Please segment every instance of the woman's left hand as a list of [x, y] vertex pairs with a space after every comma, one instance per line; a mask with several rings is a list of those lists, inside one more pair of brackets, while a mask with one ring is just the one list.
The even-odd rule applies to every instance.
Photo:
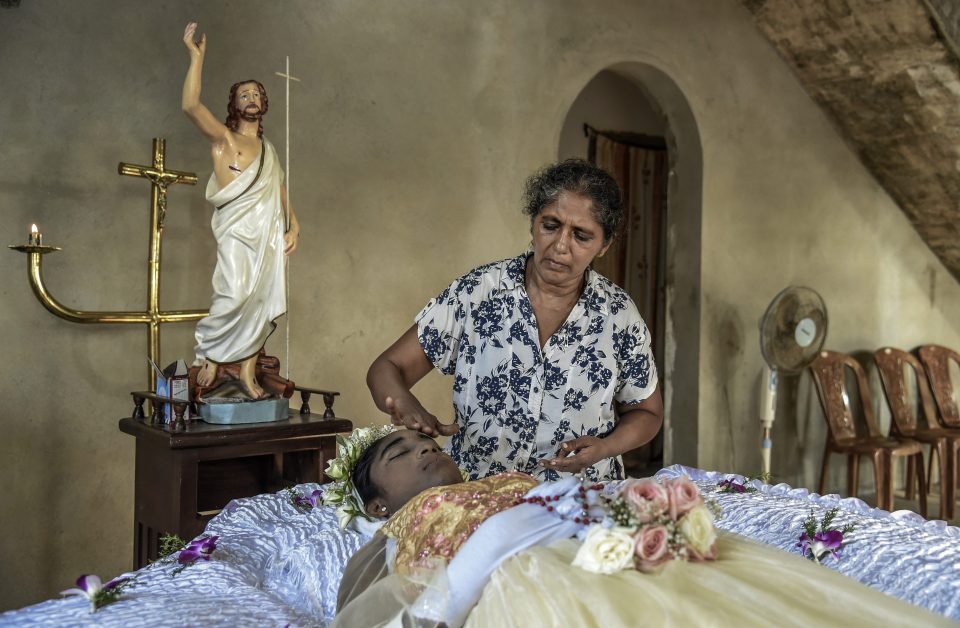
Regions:
[[583, 436], [561, 444], [561, 455], [553, 459], [546, 459], [539, 461], [542, 466], [562, 472], [576, 473], [611, 455], [607, 450], [607, 444], [603, 439], [593, 436]]

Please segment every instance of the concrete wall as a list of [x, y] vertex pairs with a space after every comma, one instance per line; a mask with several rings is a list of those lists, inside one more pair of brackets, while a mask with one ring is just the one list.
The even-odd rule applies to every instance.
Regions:
[[[702, 199], [702, 215], [682, 227], [703, 236], [699, 251], [674, 247], [688, 287], [674, 299], [676, 337], [696, 342], [698, 361], [675, 368], [673, 385], [686, 403], [671, 410], [685, 430], [675, 438], [675, 458], [709, 467], [751, 472], [757, 469], [755, 384], [760, 368], [755, 322], [778, 289], [794, 282], [820, 289], [832, 312], [830, 346], [841, 349], [936, 341], [960, 346], [960, 290], [857, 161], [735, 2], [567, 1], [345, 2], [127, 2], [40, 0], [0, 12], [0, 229], [9, 244], [24, 241], [29, 222], [39, 222], [49, 243], [66, 247], [44, 265], [51, 291], [64, 303], [86, 309], [138, 309], [146, 300], [147, 184], [115, 175], [117, 161], [146, 162], [152, 136], [168, 138], [168, 166], [210, 176], [208, 147], [179, 111], [179, 92], [188, 57], [179, 40], [186, 20], [198, 19], [210, 38], [203, 100], [219, 112], [231, 81], [261, 76], [272, 96], [266, 131], [282, 151], [282, 84], [273, 74], [288, 53], [300, 82], [294, 86], [291, 193], [303, 226], [301, 247], [292, 264], [291, 371], [294, 380], [342, 390], [339, 413], [363, 423], [380, 419], [366, 393], [363, 376], [372, 358], [407, 327], [421, 305], [463, 270], [522, 250], [530, 236], [518, 208], [522, 181], [531, 170], [555, 158], [563, 120], [581, 89], [602, 69], [628, 62], [636, 82], [663, 75], [688, 104], [702, 156], [702, 185], [673, 191]], [[68, 324], [44, 312], [27, 287], [23, 256], [0, 252], [0, 342], [8, 365], [0, 382], [0, 470], [5, 481], [0, 493], [0, 608], [16, 607], [54, 595], [82, 572], [114, 576], [131, 563], [133, 441], [117, 431], [116, 420], [130, 411], [126, 392], [144, 386], [145, 333], [142, 329]], [[161, 297], [164, 307], [206, 307], [214, 254], [202, 188], [171, 190]], [[433, 374], [420, 387], [424, 403], [442, 417], [449, 414], [449, 382]], [[193, 333], [189, 325], [163, 331], [163, 360], [190, 356]], [[672, 102], [659, 102], [666, 115], [679, 119]], [[268, 348], [282, 352], [279, 335]]]

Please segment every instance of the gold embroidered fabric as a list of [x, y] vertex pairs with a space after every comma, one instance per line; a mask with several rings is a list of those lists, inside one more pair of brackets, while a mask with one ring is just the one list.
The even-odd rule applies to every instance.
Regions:
[[397, 541], [396, 571], [402, 574], [409, 574], [418, 567], [429, 564], [432, 559], [439, 558], [449, 561], [468, 538], [487, 518], [518, 503], [528, 491], [539, 483], [530, 476], [516, 471], [464, 483], [432, 488], [422, 492], [397, 511], [381, 529], [382, 533]]

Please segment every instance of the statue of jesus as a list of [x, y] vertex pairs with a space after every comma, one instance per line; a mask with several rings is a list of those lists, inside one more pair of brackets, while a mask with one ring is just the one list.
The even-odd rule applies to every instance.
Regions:
[[205, 34], [195, 41], [197, 23], [191, 22], [184, 28], [183, 41], [191, 57], [182, 92], [182, 110], [211, 143], [213, 171], [206, 190], [206, 198], [215, 207], [211, 225], [217, 242], [217, 262], [212, 281], [213, 295], [209, 315], [198, 323], [196, 331], [196, 366], [201, 366], [197, 379], [199, 386], [209, 386], [216, 380], [218, 365], [240, 362], [240, 381], [253, 400], [266, 395], [255, 377], [257, 355], [276, 326], [275, 320], [286, 311], [285, 258], [297, 248], [299, 225], [283, 184], [284, 174], [273, 146], [263, 135], [262, 118], [268, 108], [267, 94], [262, 84], [254, 80], [242, 81], [231, 86], [226, 122], [221, 123], [200, 101], [202, 67], [206, 48]]

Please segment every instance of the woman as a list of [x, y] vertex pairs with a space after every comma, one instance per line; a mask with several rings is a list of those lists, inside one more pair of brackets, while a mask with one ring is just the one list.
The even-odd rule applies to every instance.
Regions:
[[[366, 378], [376, 406], [390, 415], [393, 423], [431, 435], [452, 436], [447, 448], [456, 463], [474, 479], [512, 470], [523, 471], [543, 480], [557, 479], [561, 473], [584, 472], [592, 481], [623, 478], [621, 454], [649, 442], [661, 427], [663, 407], [648, 330], [627, 293], [591, 269], [592, 261], [606, 252], [622, 220], [620, 192], [611, 175], [584, 160], [570, 159], [550, 166], [533, 175], [526, 183], [523, 212], [530, 218], [532, 250], [514, 258], [479, 267], [453, 282], [420, 312], [414, 325], [372, 363]], [[455, 424], [443, 424], [423, 407], [410, 388], [434, 367], [453, 377]]]

